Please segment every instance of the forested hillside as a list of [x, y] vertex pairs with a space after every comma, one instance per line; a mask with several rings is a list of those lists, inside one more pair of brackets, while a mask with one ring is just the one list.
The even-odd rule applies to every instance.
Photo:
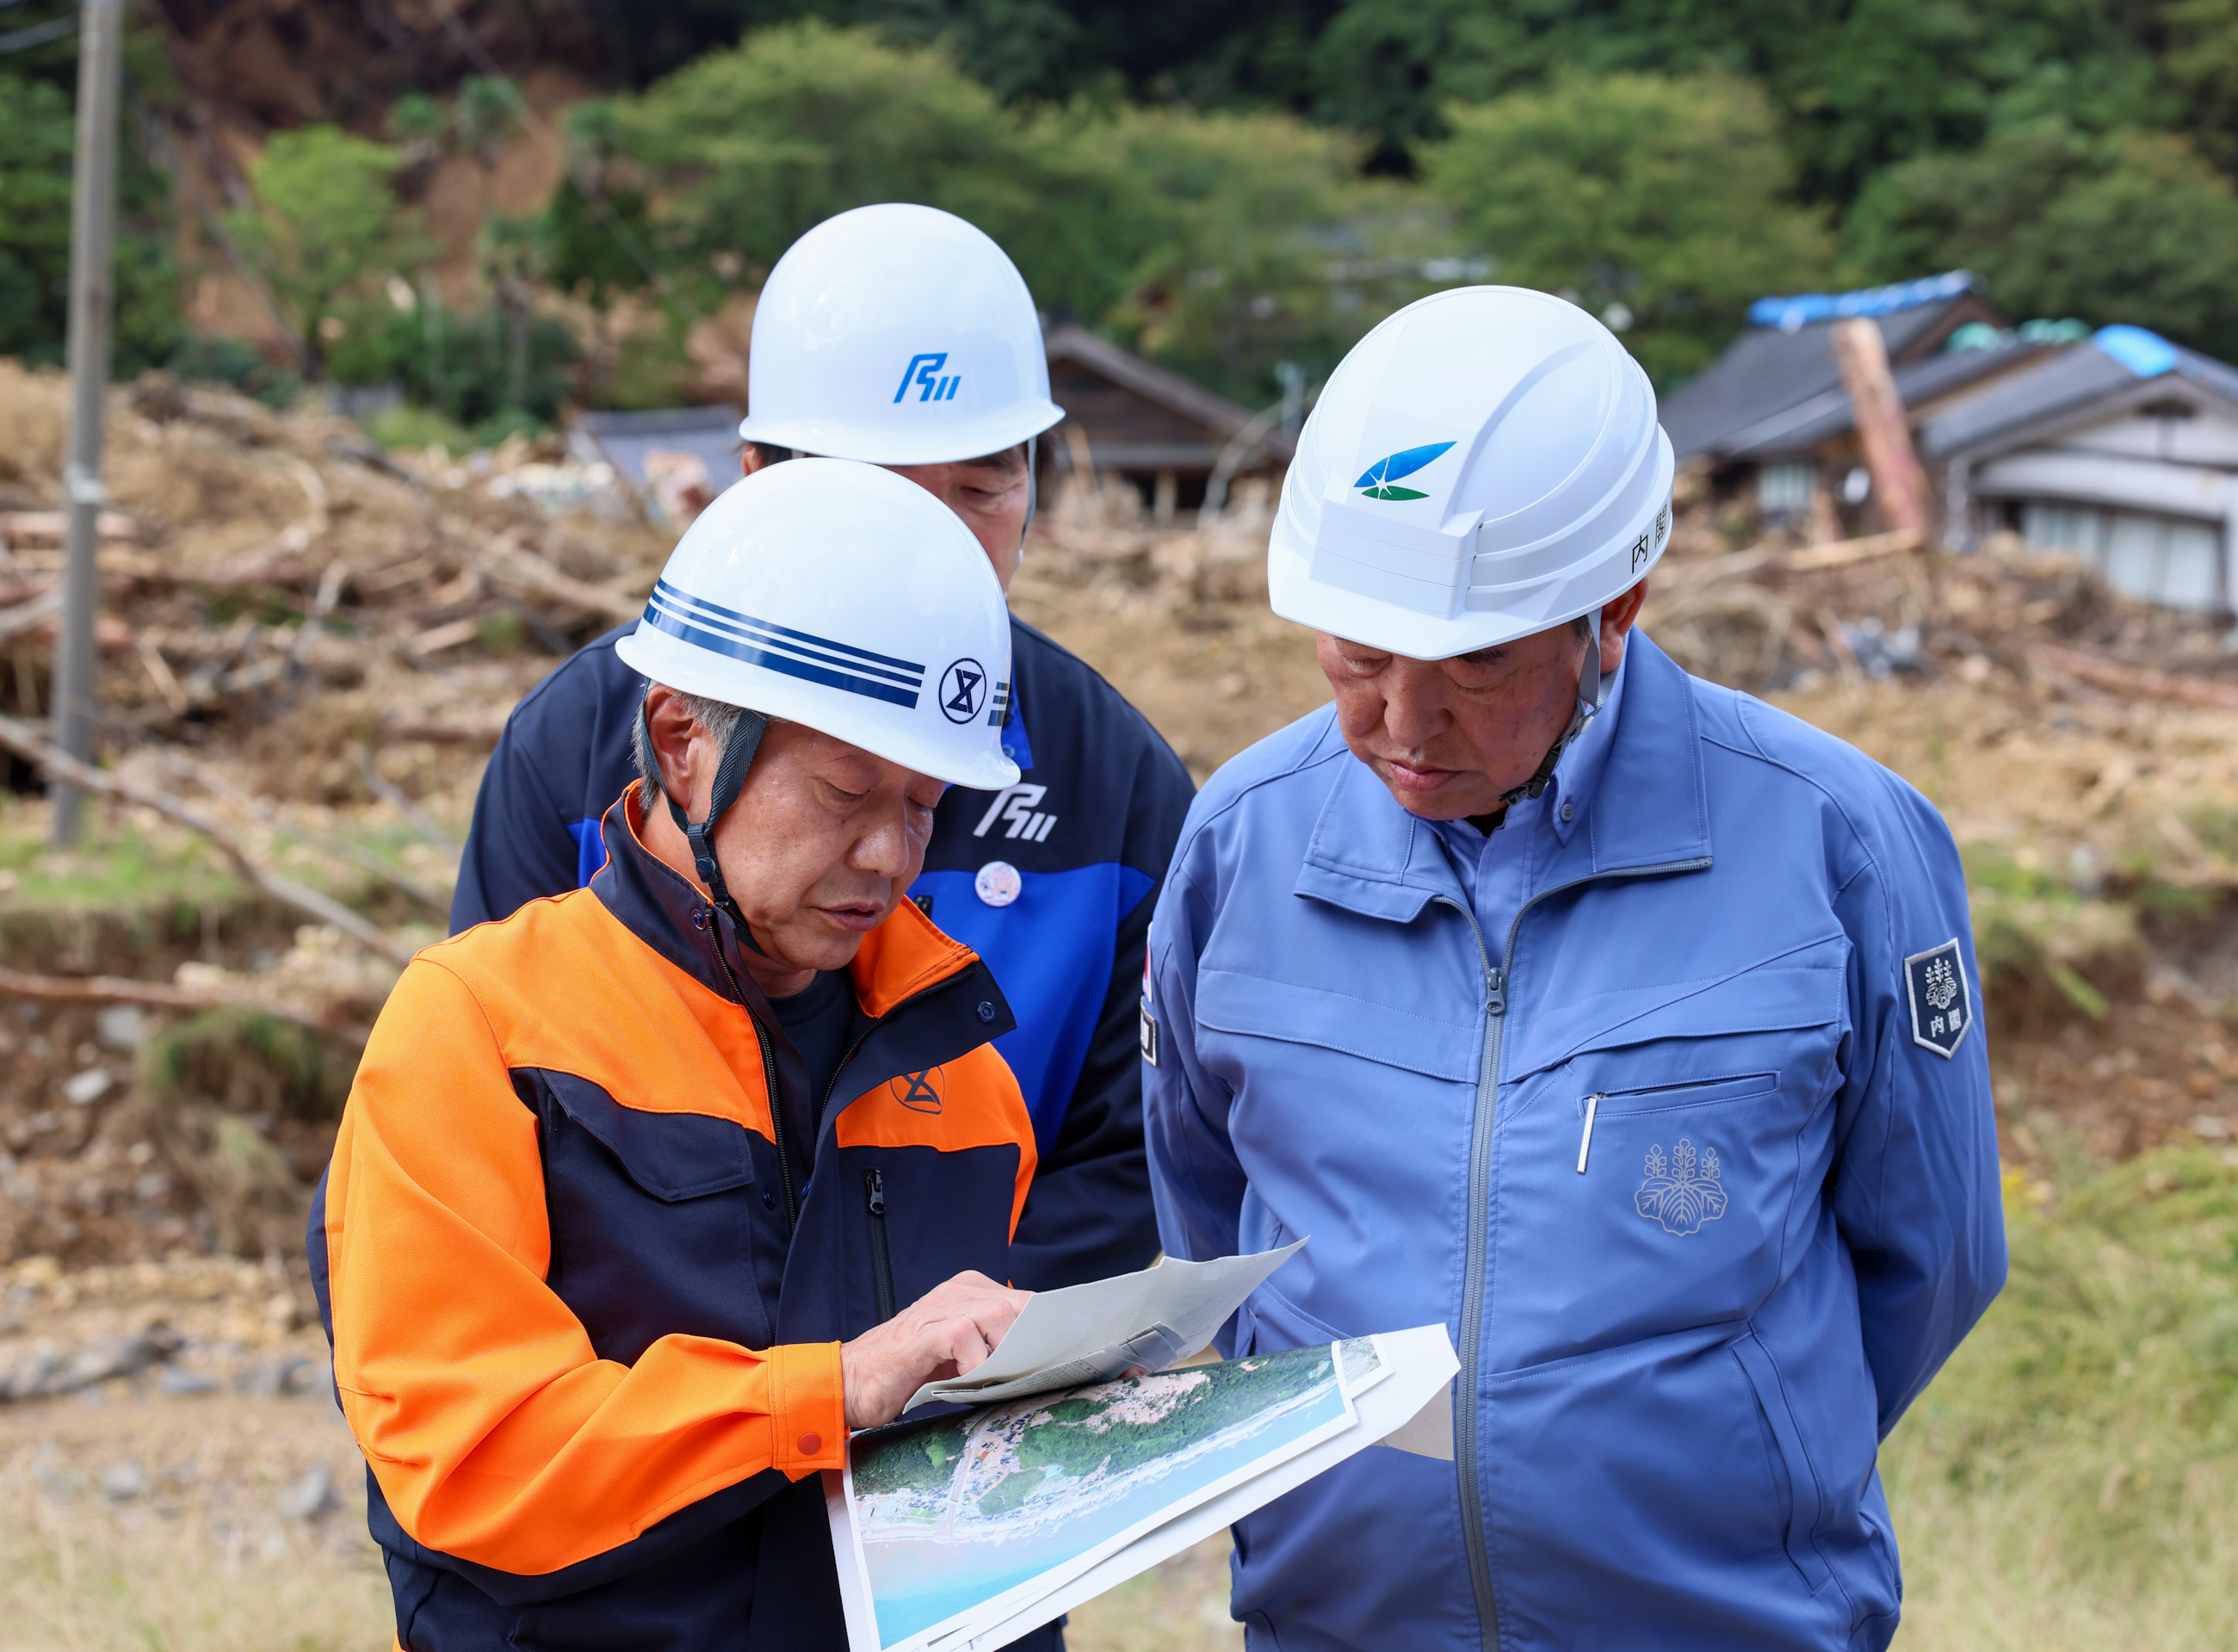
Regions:
[[[2238, 0], [155, 0], [138, 10], [131, 50], [119, 370], [159, 363], [189, 347], [175, 298], [185, 263], [225, 260], [255, 271], [298, 346], [288, 373], [394, 382], [456, 422], [548, 418], [560, 399], [631, 405], [679, 395], [684, 330], [758, 279], [794, 235], [828, 213], [876, 198], [924, 199], [972, 216], [1013, 250], [1041, 302], [1258, 406], [1288, 361], [1316, 378], [1381, 314], [1434, 287], [1490, 277], [1564, 291], [1611, 320], [1666, 387], [1700, 368], [1760, 294], [1971, 268], [2010, 314], [2138, 322], [2222, 356], [2238, 355]], [[51, 361], [60, 352], [74, 46], [63, 0], [0, 3], [0, 352]], [[413, 191], [433, 155], [495, 156], [541, 120], [516, 89], [540, 71], [586, 91], [549, 118], [565, 134], [565, 182], [533, 211], [487, 215], [469, 247], [436, 244]], [[268, 143], [200, 209], [166, 182], [215, 125]], [[346, 204], [298, 222], [290, 201]]]

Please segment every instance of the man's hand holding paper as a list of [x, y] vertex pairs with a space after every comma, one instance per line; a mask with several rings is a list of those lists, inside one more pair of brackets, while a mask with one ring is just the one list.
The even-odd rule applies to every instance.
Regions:
[[[1147, 1270], [1025, 1297], [1006, 1331], [983, 1362], [957, 1364], [958, 1375], [926, 1381], [901, 1408], [901, 1415], [936, 1403], [990, 1403], [1115, 1377], [1133, 1370], [1161, 1370], [1204, 1347], [1254, 1290], [1307, 1243], [1302, 1238], [1280, 1250], [1195, 1263], [1164, 1257]], [[851, 1426], [855, 1410], [851, 1389], [849, 1406]]]

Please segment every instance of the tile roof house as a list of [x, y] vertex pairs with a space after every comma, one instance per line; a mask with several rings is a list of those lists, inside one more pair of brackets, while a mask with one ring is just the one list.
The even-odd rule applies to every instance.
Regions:
[[1202, 501], [1206, 483], [1226, 450], [1235, 446], [1229, 461], [1232, 476], [1281, 473], [1294, 454], [1294, 436], [1255, 417], [1250, 410], [1075, 325], [1057, 324], [1044, 332], [1053, 397], [1068, 418], [1042, 439], [1043, 462], [1060, 477], [1076, 467], [1083, 450], [1097, 472], [1122, 476], [1142, 488], [1157, 515], [1169, 516], [1176, 505], [1192, 507]]
[[[1972, 388], [2031, 361], [2042, 347], [2006, 333], [2006, 318], [1983, 295], [1971, 275], [1962, 272], [1844, 294], [1766, 298], [1751, 308], [1751, 328], [1698, 375], [1661, 401], [1660, 417], [1679, 459], [1707, 461], [1725, 488], [1754, 487], [1759, 505], [1771, 516], [1806, 512], [1819, 494], [1843, 489], [1852, 508], [1864, 498], [1850, 404], [1831, 342], [1834, 322], [1856, 316], [1871, 318], [1882, 334], [1898, 391], [1916, 422]], [[1953, 335], [1975, 324], [1996, 341], [1988, 348], [1949, 349]]]
[[1707, 464], [1721, 491], [1751, 489], [1767, 520], [1832, 513], [1821, 525], [1866, 531], [1869, 480], [1860, 465], [1850, 403], [1831, 348], [1832, 323], [1851, 316], [1870, 317], [1880, 330], [1921, 458], [1943, 501], [1943, 539], [1963, 547], [1996, 530], [2014, 530], [2035, 546], [2085, 554], [2123, 594], [2176, 607], [2225, 613], [2238, 604], [2238, 369], [2130, 326], [2088, 332], [2080, 322], [2031, 322], [2012, 330], [1964, 271], [1892, 287], [1761, 301], [1750, 310], [1753, 325], [1703, 373], [1661, 401], [1660, 415], [1679, 458]]
[[[1076, 326], [1058, 323], [1044, 330], [1053, 400], [1067, 411], [1065, 421], [1043, 436], [1038, 451], [1045, 481], [1056, 487], [1082, 463], [1136, 485], [1156, 514], [1169, 517], [1176, 506], [1194, 508], [1203, 500], [1208, 481], [1226, 454], [1231, 479], [1281, 473], [1294, 451], [1294, 436], [1247, 408]], [[649, 483], [648, 458], [657, 473], [687, 455], [697, 456], [718, 490], [738, 474], [738, 411], [728, 405], [632, 412], [585, 412], [574, 422], [574, 444], [579, 459], [604, 458], [635, 485]]]
[[2081, 342], [2049, 351], [2026, 369], [1926, 420], [1919, 435], [1923, 459], [1942, 473], [1946, 539], [1964, 546], [1989, 531], [2008, 527], [2038, 547], [2078, 552], [2096, 562], [2122, 594], [2176, 607], [2227, 613], [2234, 607], [2233, 544], [2238, 542], [2238, 369], [2134, 327], [2113, 326]]

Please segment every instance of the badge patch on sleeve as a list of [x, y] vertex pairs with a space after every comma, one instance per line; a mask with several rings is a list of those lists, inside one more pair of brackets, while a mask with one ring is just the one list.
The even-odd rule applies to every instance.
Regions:
[[1142, 1058], [1155, 1069], [1158, 1065], [1158, 1025], [1146, 1003], [1141, 1006], [1138, 1039]]
[[1905, 959], [1904, 968], [1915, 1043], [1946, 1058], [1951, 1058], [1970, 1028], [1973, 1014], [1958, 941], [1955, 938], [1937, 947]]

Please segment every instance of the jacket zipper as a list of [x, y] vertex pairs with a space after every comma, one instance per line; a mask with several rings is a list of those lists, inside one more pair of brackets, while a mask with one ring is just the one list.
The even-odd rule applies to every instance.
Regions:
[[[769, 1098], [773, 1139], [790, 1234], [797, 1225], [798, 1216], [798, 1198], [792, 1179], [783, 1116], [783, 1100], [772, 1047], [766, 1030], [750, 1009], [745, 1011], [754, 1028], [764, 1067], [765, 1092]], [[746, 1009], [741, 993], [741, 1008]]]
[[787, 1219], [788, 1237], [796, 1229], [798, 1217], [798, 1198], [792, 1179], [783, 1118], [783, 1101], [772, 1047], [766, 1029], [745, 1002], [745, 997], [711, 925], [709, 934], [711, 949], [736, 1001], [754, 1028], [764, 1071], [765, 1093], [769, 1100], [772, 1137]]
[[[745, 995], [717, 940], [712, 949], [729, 983], [733, 996], [754, 1028], [764, 1067], [765, 1091], [769, 1098], [773, 1138], [790, 1233], [798, 1226], [798, 1208], [786, 1145], [779, 1081], [768, 1032], [745, 1003]], [[894, 1292], [884, 1217], [883, 1178], [876, 1169], [865, 1171], [865, 1189], [871, 1230], [876, 1297], [880, 1324], [894, 1317]], [[879, 1025], [907, 1005], [952, 982], [952, 976], [930, 984], [893, 1005], [848, 1047], [828, 1084], [818, 1119], [819, 1143], [822, 1123], [844, 1068]]]
[[869, 1220], [877, 1323], [883, 1324], [892, 1318], [895, 1312], [895, 1297], [885, 1217], [885, 1198], [882, 1173], [874, 1167], [863, 1172]]
[[1579, 1175], [1587, 1172], [1589, 1155], [1599, 1102], [1614, 1098], [1655, 1095], [1702, 1087], [1698, 1082], [1642, 1087], [1612, 1092], [1594, 1092], [1584, 1098], [1580, 1104], [1584, 1110], [1579, 1148], [1575, 1169]]
[[1490, 1568], [1480, 1469], [1479, 1395], [1486, 1267], [1489, 1239], [1489, 1161], [1513, 953], [1523, 918], [1540, 901], [1592, 882], [1701, 870], [1712, 863], [1706, 857], [1591, 875], [1540, 891], [1526, 900], [1513, 918], [1500, 966], [1492, 965], [1480, 925], [1470, 907], [1448, 896], [1433, 898], [1462, 914], [1475, 939], [1484, 974], [1487, 1028], [1472, 1126], [1460, 1376], [1456, 1380], [1454, 1412], [1455, 1445], [1468, 1564], [1486, 1652], [1499, 1652], [1499, 1619]]

